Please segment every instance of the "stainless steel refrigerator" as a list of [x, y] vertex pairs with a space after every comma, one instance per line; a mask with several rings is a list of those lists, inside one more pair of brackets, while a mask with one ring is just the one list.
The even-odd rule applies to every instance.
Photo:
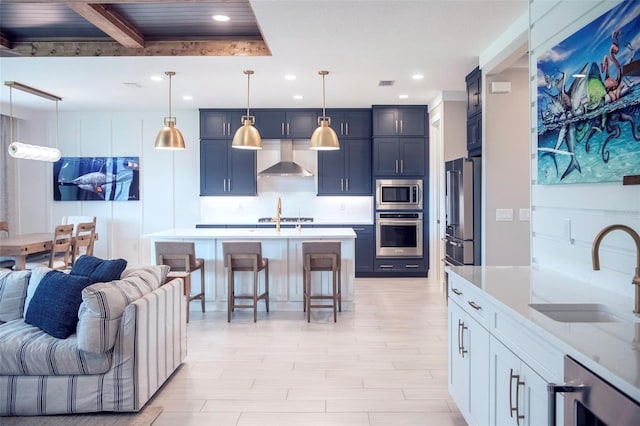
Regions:
[[472, 157], [453, 160], [445, 162], [446, 199], [445, 197], [446, 214], [445, 241], [446, 248], [445, 263], [451, 265], [481, 265], [481, 257], [480, 231], [481, 225], [480, 219], [481, 207], [481, 157]]

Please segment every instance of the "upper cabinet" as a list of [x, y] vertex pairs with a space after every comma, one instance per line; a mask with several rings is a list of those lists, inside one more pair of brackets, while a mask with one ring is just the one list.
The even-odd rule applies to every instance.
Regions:
[[477, 66], [471, 73], [466, 76], [467, 98], [467, 116], [469, 117], [482, 112], [482, 74], [480, 69]]
[[332, 151], [318, 151], [318, 195], [370, 196], [372, 192], [371, 165], [371, 139], [345, 139], [340, 142], [340, 150]]
[[426, 173], [426, 138], [411, 137], [413, 138], [374, 138], [373, 167], [373, 174], [378, 177], [423, 177]]
[[372, 116], [371, 109], [327, 109], [326, 114], [331, 120], [331, 126], [336, 133], [339, 139], [348, 138], [370, 138], [372, 134]]
[[263, 139], [310, 139], [312, 133], [318, 126], [318, 116], [322, 113], [318, 110], [314, 109], [296, 109], [292, 110], [270, 109], [256, 109], [252, 113], [255, 117], [255, 121], [254, 125]]
[[208, 109], [200, 109], [200, 139], [227, 138], [231, 138], [242, 124], [242, 116], [246, 114], [246, 110], [230, 110]]
[[482, 75], [481, 70], [477, 67], [466, 77], [467, 95], [467, 149], [469, 157], [481, 155], [482, 151]]
[[217, 195], [228, 196], [253, 196], [257, 195], [256, 170], [256, 151], [246, 150], [231, 148], [231, 138], [226, 139], [201, 139], [200, 144], [200, 195], [205, 196]]
[[426, 106], [373, 106], [373, 137], [384, 136], [425, 136], [427, 115]]

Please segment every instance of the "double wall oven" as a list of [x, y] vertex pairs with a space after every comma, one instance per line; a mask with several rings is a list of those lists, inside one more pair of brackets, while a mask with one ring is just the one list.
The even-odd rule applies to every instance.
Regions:
[[423, 254], [423, 196], [422, 179], [377, 179], [376, 187], [376, 258], [421, 258]]

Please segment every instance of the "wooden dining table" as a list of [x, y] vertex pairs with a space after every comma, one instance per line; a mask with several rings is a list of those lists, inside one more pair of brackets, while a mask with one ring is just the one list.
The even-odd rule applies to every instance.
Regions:
[[[33, 254], [51, 251], [53, 237], [53, 233], [30, 233], [26, 234], [19, 234], [6, 237], [0, 238], [0, 256], [13, 256], [15, 260], [14, 270], [24, 270], [26, 266], [26, 259], [28, 255]], [[99, 238], [97, 232], [94, 237], [94, 241]], [[73, 245], [74, 239], [71, 240]]]

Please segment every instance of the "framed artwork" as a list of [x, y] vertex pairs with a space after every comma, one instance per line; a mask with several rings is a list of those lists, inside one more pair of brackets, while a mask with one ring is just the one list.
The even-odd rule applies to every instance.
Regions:
[[55, 201], [136, 201], [140, 199], [139, 192], [139, 157], [63, 157], [53, 165], [53, 192]]
[[622, 3], [593, 21], [537, 58], [537, 125], [538, 139], [537, 154], [538, 184], [586, 183], [622, 181], [623, 176], [640, 174], [640, 2], [628, 1]]

